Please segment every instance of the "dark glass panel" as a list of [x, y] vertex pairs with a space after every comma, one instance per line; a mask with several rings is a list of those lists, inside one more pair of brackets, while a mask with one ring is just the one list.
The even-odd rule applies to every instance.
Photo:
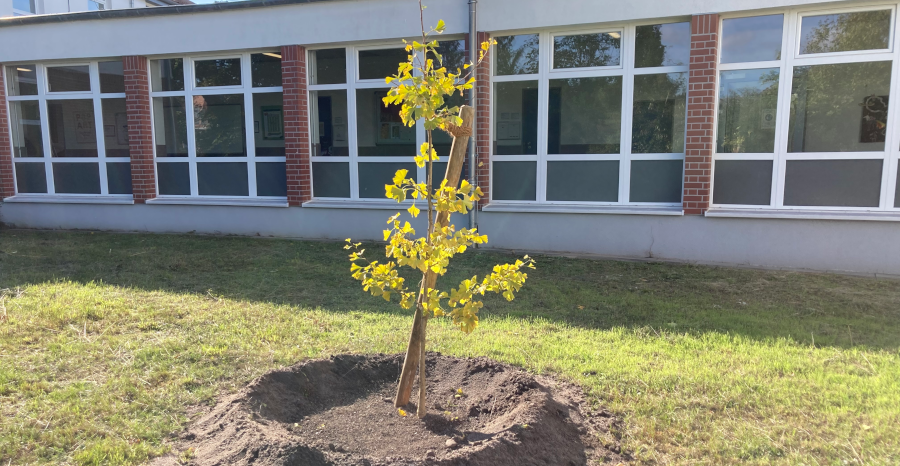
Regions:
[[103, 131], [105, 146], [106, 157], [130, 157], [126, 99], [122, 98], [114, 99], [102, 99], [103, 123]]
[[618, 202], [619, 178], [619, 161], [547, 161], [547, 201], [577, 201]]
[[153, 101], [153, 109], [156, 153], [157, 157], [188, 157], [186, 110], [184, 97], [155, 97]]
[[283, 197], [287, 196], [286, 166], [285, 162], [256, 162], [256, 174], [257, 196], [272, 196]]
[[120, 163], [107, 163], [107, 172], [108, 190], [109, 194], [132, 194], [132, 181], [130, 163], [126, 162]]
[[358, 148], [358, 156], [403, 156], [410, 157], [415, 156], [418, 150], [416, 143], [416, 132], [415, 127], [406, 126], [401, 120], [399, 113], [400, 107], [396, 105], [385, 106], [382, 99], [387, 95], [387, 91], [378, 89], [358, 89], [356, 93]]
[[787, 160], [786, 165], [784, 196], [784, 206], [867, 207], [879, 207], [880, 201], [883, 160]]
[[251, 54], [251, 74], [253, 87], [278, 87], [282, 86], [282, 59], [280, 53], [266, 52], [268, 53]]
[[45, 167], [45, 163], [15, 163], [17, 193], [23, 194], [38, 193], [47, 193], [47, 184]]
[[92, 100], [80, 99], [76, 100], [51, 100], [47, 102], [51, 150], [52, 157], [98, 157], [97, 140], [97, 132], [95, 125], [94, 105]]
[[38, 95], [36, 65], [15, 65], [6, 67], [6, 72], [9, 81], [8, 90], [8, 94], [11, 96]]
[[713, 202], [715, 204], [750, 205], [770, 205], [773, 169], [773, 160], [717, 160], [715, 164]]
[[550, 80], [548, 154], [611, 154], [620, 152], [622, 110], [622, 78], [618, 76], [604, 77], [558, 79]]
[[532, 201], [536, 200], [536, 183], [537, 179], [536, 172], [536, 162], [524, 161], [511, 161], [509, 162], [493, 162], [492, 185], [492, 199], [497, 200], [515, 200]]
[[52, 163], [55, 192], [58, 194], [100, 194], [101, 192], [99, 169], [99, 163]]
[[198, 157], [235, 157], [246, 156], [246, 135], [244, 127], [244, 96], [240, 94], [229, 94], [227, 95], [197, 95], [193, 96], [196, 153]]
[[117, 61], [99, 62], [99, 67], [100, 87], [101, 93], [125, 93], [125, 83], [123, 63], [120, 59]]
[[683, 165], [683, 160], [636, 160], [631, 162], [630, 202], [676, 203], [680, 203], [682, 199]]
[[690, 22], [683, 22], [654, 25], [636, 26], [636, 41], [635, 68], [667, 66], [687, 66], [689, 62], [691, 34], [690, 27]]
[[13, 157], [44, 157], [40, 113], [40, 106], [38, 101], [9, 101], [11, 134], [12, 138]]
[[349, 156], [347, 104], [347, 90], [335, 90], [333, 91], [312, 91], [309, 96], [313, 114], [313, 121], [318, 123], [311, 130], [311, 138], [313, 142], [313, 156]]
[[316, 50], [311, 52], [311, 75], [310, 84], [342, 84], [346, 82], [346, 49], [342, 48], [332, 49]]
[[523, 81], [521, 82], [507, 82], [495, 83], [494, 88], [494, 155], [532, 155], [537, 153], [538, 101], [538, 81]]
[[157, 163], [157, 181], [160, 195], [191, 195], [189, 165], [186, 161], [176, 163]]
[[241, 58], [228, 58], [226, 59], [200, 60], [195, 62], [195, 79], [197, 87], [236, 86], [241, 84]]
[[325, 197], [344, 198], [350, 198], [350, 187], [349, 162], [322, 162], [322, 163], [312, 163], [313, 191], [313, 196], [319, 198]]
[[156, 92], [163, 91], [184, 91], [184, 78], [183, 59], [178, 58], [170, 59], [151, 60], [150, 64], [151, 70], [151, 75], [152, 91]]
[[283, 93], [258, 93], [253, 95], [254, 129], [254, 135], [255, 153], [257, 157], [267, 157], [274, 156], [285, 157], [285, 151], [283, 109]]
[[247, 162], [207, 162], [205, 163], [197, 163], [197, 179], [199, 195], [222, 196], [249, 196], [249, 191]]
[[88, 65], [79, 65], [77, 66], [56, 66], [46, 68], [49, 87], [49, 92], [71, 92], [90, 91], [91, 88]]
[[384, 80], [386, 77], [396, 75], [398, 71], [399, 64], [407, 61], [408, 54], [404, 48], [390, 48], [392, 49], [369, 50], [359, 50], [359, 79], [363, 80], [370, 79]]
[[392, 184], [392, 180], [398, 170], [405, 169], [409, 171], [406, 177], [416, 179], [416, 167], [415, 163], [394, 162], [385, 163], [363, 162], [358, 163], [359, 193], [359, 198], [386, 198], [385, 193], [385, 185]]

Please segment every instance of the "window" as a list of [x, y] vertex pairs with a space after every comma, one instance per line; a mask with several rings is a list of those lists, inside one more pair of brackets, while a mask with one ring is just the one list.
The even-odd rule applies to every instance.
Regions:
[[106, 4], [105, 0], [88, 0], [88, 11], [100, 11], [106, 9]]
[[895, 9], [882, 6], [849, 10], [817, 11], [793, 11], [775, 15], [722, 19], [716, 154], [714, 158], [713, 206], [736, 208], [867, 210], [895, 209], [899, 202], [895, 199], [898, 147], [889, 147], [896, 123], [887, 119], [891, 97], [893, 61], [897, 59], [892, 43]]
[[281, 66], [281, 55], [277, 51], [219, 57], [176, 57], [150, 60], [151, 93], [158, 190], [159, 196], [193, 196], [217, 198], [285, 198], [287, 194], [285, 160], [284, 125]]
[[131, 175], [124, 79], [121, 60], [104, 61], [58, 65], [16, 65], [7, 67], [10, 121], [17, 194], [54, 195], [98, 195], [131, 197]]
[[[427, 173], [425, 168], [418, 168], [412, 160], [426, 137], [423, 125], [409, 127], [402, 124], [397, 106], [385, 107], [382, 99], [389, 89], [384, 80], [386, 76], [396, 74], [399, 63], [407, 60], [407, 51], [393, 44], [389, 46], [373, 46], [312, 50], [308, 52], [310, 82], [309, 91], [313, 198], [339, 198], [359, 200], [383, 200], [385, 196], [385, 184], [389, 184], [397, 170], [408, 169], [410, 177], [424, 181]], [[447, 67], [461, 68], [465, 60], [464, 42], [459, 39], [439, 42], [439, 50]], [[436, 130], [432, 135], [440, 160], [434, 164], [435, 179], [445, 170], [451, 138]], [[459, 105], [461, 98], [457, 95], [450, 99], [452, 105]]]
[[587, 31], [529, 34], [498, 37], [493, 64], [493, 137], [491, 194], [493, 202], [517, 202], [559, 204], [677, 205], [681, 204], [686, 118], [687, 70], [689, 65], [690, 23], [676, 22]]
[[13, 0], [13, 16], [22, 16], [37, 14], [35, 0]]

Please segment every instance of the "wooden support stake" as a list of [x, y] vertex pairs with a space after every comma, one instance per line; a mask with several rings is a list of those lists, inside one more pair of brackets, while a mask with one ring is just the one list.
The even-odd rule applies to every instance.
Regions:
[[[419, 293], [413, 325], [394, 402], [396, 407], [400, 408], [408, 404], [411, 396], [411, 391], [420, 357], [422, 358], [422, 373], [420, 378], [424, 384], [424, 349], [426, 322], [423, 305], [424, 291], [435, 287], [437, 274], [428, 269], [424, 277], [423, 285]], [[460, 111], [462, 124], [453, 139], [445, 177], [447, 185], [455, 188], [459, 186], [462, 168], [467, 156], [467, 148], [474, 119], [474, 109], [469, 106], [461, 106]], [[448, 226], [450, 217], [449, 212], [440, 212], [435, 222], [439, 229]], [[425, 411], [424, 402], [424, 385], [420, 393], [419, 417], [423, 416]]]

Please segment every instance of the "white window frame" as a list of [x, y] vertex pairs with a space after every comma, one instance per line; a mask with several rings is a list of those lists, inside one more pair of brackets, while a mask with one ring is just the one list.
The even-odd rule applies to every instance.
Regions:
[[[632, 154], [632, 138], [634, 77], [638, 75], [681, 73], [689, 74], [689, 62], [682, 66], [634, 67], [636, 28], [640, 26], [690, 22], [684, 18], [669, 18], [661, 20], [611, 24], [589, 29], [558, 28], [539, 30], [504, 31], [493, 36], [500, 37], [529, 34], [539, 34], [539, 65], [537, 74], [505, 75], [496, 75], [496, 59], [491, 59], [491, 91], [490, 95], [491, 121], [489, 130], [490, 152], [490, 186], [494, 186], [494, 162], [523, 161], [536, 162], [536, 200], [494, 200], [492, 188], [490, 203], [496, 206], [508, 205], [525, 207], [530, 206], [610, 206], [664, 208], [681, 208], [682, 202], [663, 203], [630, 201], [631, 162], [641, 160], [684, 160], [685, 152], [658, 154]], [[618, 154], [548, 154], [549, 114], [549, 80], [554, 79], [602, 77], [622, 76], [622, 98], [620, 134], [620, 150]], [[538, 81], [538, 119], [537, 154], [527, 155], [494, 155], [494, 132], [496, 124], [496, 95], [494, 83]], [[618, 200], [614, 202], [582, 201], [548, 201], [546, 196], [547, 190], [547, 161], [619, 161], [619, 173]], [[620, 61], [619, 65], [585, 68], [553, 69], [554, 37], [561, 36], [607, 33], [618, 31], [621, 35]], [[682, 199], [684, 179], [682, 170]]]
[[[118, 60], [114, 57], [109, 59], [86, 61], [50, 63], [21, 63], [17, 65], [34, 65], [36, 71], [38, 95], [7, 95], [7, 112], [11, 111], [11, 103], [19, 101], [36, 101], [39, 106], [44, 157], [15, 157], [14, 146], [15, 142], [12, 136], [12, 122], [10, 118], [10, 147], [13, 165], [17, 163], [44, 163], [47, 193], [18, 193], [15, 170], [13, 168], [14, 182], [16, 195], [38, 198], [90, 198], [112, 200], [133, 200], [133, 194], [109, 194], [108, 189], [107, 162], [131, 162], [131, 157], [107, 157], [106, 153], [102, 104], [102, 99], [125, 99], [125, 93], [101, 93], [99, 71], [99, 63]], [[93, 105], [96, 142], [98, 157], [52, 157], [49, 121], [48, 101], [58, 100], [91, 100]], [[59, 163], [98, 163], [101, 194], [88, 194], [56, 193], [52, 166], [54, 162]], [[49, 86], [47, 69], [60, 66], [80, 66], [89, 66], [91, 90], [75, 92], [49, 92]], [[5, 89], [9, 89], [14, 78], [7, 72]], [[16, 63], [4, 64], [13, 68]]]
[[[412, 157], [394, 156], [358, 156], [358, 147], [356, 90], [377, 89], [390, 90], [390, 85], [386, 84], [384, 79], [359, 79], [359, 52], [365, 50], [404, 49], [399, 39], [388, 42], [381, 42], [362, 45], [350, 45], [343, 47], [328, 46], [310, 47], [307, 51], [307, 62], [310, 67], [314, 66], [313, 52], [320, 50], [344, 48], [346, 52], [346, 77], [344, 84], [308, 84], [310, 142], [309, 148], [311, 193], [314, 200], [339, 201], [358, 203], [362, 206], [383, 204], [397, 205], [395, 201], [384, 198], [360, 198], [359, 193], [359, 175], [358, 166], [359, 162], [384, 163], [413, 163]], [[318, 123], [312, 96], [314, 91], [347, 91], [347, 132], [348, 156], [314, 156], [315, 129]], [[320, 197], [314, 196], [314, 180], [312, 174], [312, 163], [341, 162], [349, 163], [350, 187], [350, 198]], [[427, 138], [423, 122], [419, 121], [416, 125], [416, 153]], [[428, 165], [424, 167], [416, 167], [416, 178], [418, 182], [426, 182]], [[439, 38], [440, 42], [449, 41], [463, 41], [463, 37], [451, 35]], [[448, 162], [449, 156], [439, 156], [437, 162]], [[306, 75], [313, 76], [313, 70], [309, 69]], [[443, 175], [435, 172], [433, 176], [438, 177]]]
[[[713, 129], [713, 155], [711, 175], [710, 208], [725, 210], [771, 210], [803, 212], [825, 211], [836, 212], [899, 212], [900, 208], [894, 208], [894, 196], [897, 180], [898, 159], [900, 155], [900, 126], [898, 122], [900, 105], [888, 105], [888, 126], [884, 152], [810, 152], [794, 153], [788, 152], [787, 144], [790, 122], [790, 108], [793, 74], [794, 68], [798, 66], [853, 63], [863, 63], [892, 60], [890, 90], [892, 96], [900, 96], [900, 80], [897, 76], [900, 72], [900, 37], [896, 30], [897, 3], [869, 3], [857, 7], [828, 9], [816, 8], [797, 8], [748, 13], [744, 12], [720, 16], [719, 29], [721, 33], [724, 20], [779, 14], [783, 14], [782, 59], [770, 61], [718, 64], [717, 79], [721, 79], [721, 72], [775, 68], [779, 69], [779, 87], [777, 101], [777, 118], [773, 153], [718, 153], [718, 113], [720, 84], [716, 85], [715, 98], [716, 123]], [[816, 206], [785, 206], [783, 202], [787, 160], [868, 160], [883, 159], [880, 201], [878, 207]], [[890, 47], [886, 49], [799, 55], [800, 27], [803, 17], [866, 11], [884, 10], [891, 9]], [[770, 205], [717, 204], [714, 196], [715, 166], [716, 160], [771, 160], [773, 165]], [[721, 58], [721, 40], [717, 57]]]
[[[254, 123], [253, 98], [255, 94], [281, 93], [283, 98], [283, 86], [271, 87], [253, 87], [251, 55], [263, 53], [276, 53], [281, 54], [279, 50], [265, 49], [230, 53], [193, 55], [154, 56], [148, 60], [183, 59], [182, 67], [184, 71], [184, 90], [176, 91], [153, 91], [150, 72], [147, 77], [150, 88], [151, 109], [155, 98], [170, 97], [184, 98], [185, 106], [188, 152], [187, 157], [161, 157], [156, 154], [156, 143], [155, 118], [151, 117], [154, 151], [154, 170], [157, 163], [188, 163], [190, 180], [190, 195], [169, 195], [159, 194], [159, 180], [156, 176], [156, 189], [158, 202], [175, 201], [201, 201], [246, 203], [248, 201], [267, 201], [286, 202], [288, 196], [259, 196], [257, 192], [256, 162], [277, 162], [286, 163], [286, 156], [262, 157], [256, 155]], [[246, 157], [197, 157], [196, 152], [195, 125], [193, 105], [193, 97], [199, 95], [242, 95], [244, 106], [245, 149]], [[197, 163], [243, 162], [247, 164], [248, 182], [248, 196], [200, 195], [198, 186]], [[241, 86], [196, 86], [195, 67], [197, 61], [220, 59], [241, 58]]]

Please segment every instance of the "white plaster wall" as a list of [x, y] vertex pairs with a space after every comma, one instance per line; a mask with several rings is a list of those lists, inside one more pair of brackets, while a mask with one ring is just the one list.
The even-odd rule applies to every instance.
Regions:
[[[627, 215], [574, 214], [541, 214], [480, 212], [478, 229], [489, 236], [489, 247], [522, 251], [585, 254], [624, 258], [671, 260], [697, 263], [846, 272], [900, 276], [900, 223], [893, 222], [780, 219], [748, 219]], [[73, 229], [156, 232], [186, 232], [342, 240], [348, 237], [364, 240], [381, 240], [385, 219], [399, 210], [150, 205], [97, 205], [0, 203], [0, 220], [10, 226], [26, 228]], [[466, 225], [468, 219], [458, 216], [452, 220], [458, 225]], [[413, 226], [421, 228], [421, 216]]]

